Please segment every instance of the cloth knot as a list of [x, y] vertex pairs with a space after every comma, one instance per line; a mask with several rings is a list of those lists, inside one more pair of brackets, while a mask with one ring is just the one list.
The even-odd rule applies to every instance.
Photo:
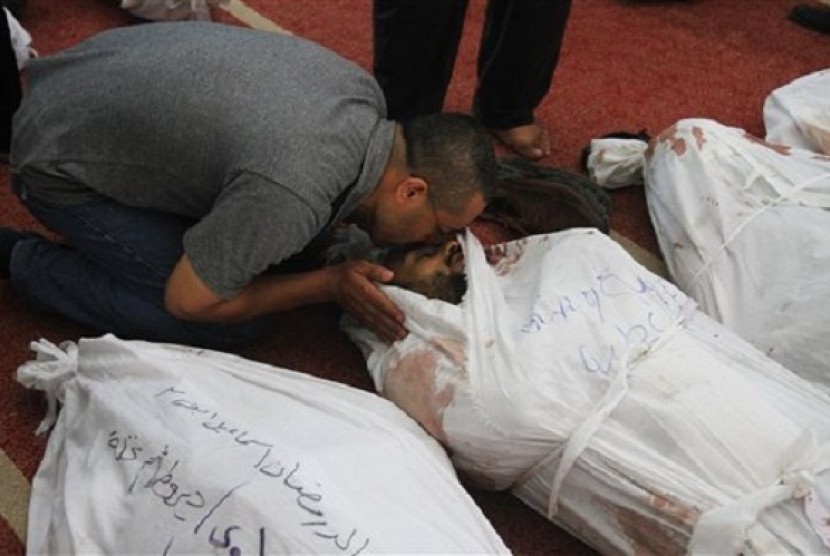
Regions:
[[72, 342], [64, 342], [60, 347], [44, 339], [30, 344], [30, 349], [37, 354], [35, 361], [26, 363], [18, 368], [17, 379], [24, 387], [37, 389], [45, 391], [47, 402], [47, 414], [36, 430], [36, 434], [40, 435], [50, 430], [57, 420], [58, 401], [62, 399], [64, 386], [67, 380], [75, 376], [78, 368], [78, 345]]
[[802, 469], [788, 472], [783, 475], [781, 479], [781, 484], [792, 488], [792, 497], [798, 499], [804, 498], [810, 493], [814, 485], [814, 477], [812, 473], [806, 470]]

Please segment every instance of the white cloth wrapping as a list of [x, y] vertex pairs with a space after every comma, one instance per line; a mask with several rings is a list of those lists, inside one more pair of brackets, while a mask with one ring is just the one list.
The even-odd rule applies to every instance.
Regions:
[[727, 127], [710, 120], [692, 119], [680, 121], [655, 140], [645, 171], [648, 208], [664, 258], [676, 284], [699, 303], [701, 309], [783, 365], [830, 390], [830, 344], [827, 340], [830, 320], [830, 158], [805, 150], [764, 143], [739, 129]]
[[7, 8], [1, 7], [5, 12], [10, 39], [12, 48], [15, 54], [18, 71], [25, 69], [31, 58], [37, 57], [37, 53], [32, 47], [32, 37], [27, 31]]
[[176, 346], [123, 341], [107, 336], [57, 348], [45, 341], [33, 344], [39, 360], [22, 365], [17, 376], [25, 386], [45, 390], [51, 401], [59, 400], [62, 406], [32, 488], [27, 545], [28, 554], [234, 554], [507, 553], [506, 547], [461, 485], [440, 446], [392, 404], [371, 393], [221, 353]]
[[596, 183], [606, 189], [614, 189], [643, 183], [643, 171], [645, 163], [646, 142], [634, 139], [602, 138], [590, 140], [590, 153], [587, 160], [587, 166], [589, 174]]
[[211, 8], [229, 4], [231, 0], [119, 0], [121, 8], [127, 10], [134, 16], [153, 21], [165, 21], [198, 20], [207, 21], [211, 20]]
[[768, 142], [804, 149], [830, 156], [830, 69], [825, 69], [797, 79], [790, 83], [773, 91], [766, 100], [764, 106], [764, 121], [767, 133], [766, 138]]
[[455, 466], [484, 486], [510, 489], [528, 504], [605, 554], [748, 553], [816, 553], [828, 550], [816, 531], [828, 515], [821, 503], [830, 501], [830, 454], [830, 397], [763, 355], [694, 308], [694, 304], [674, 286], [638, 265], [621, 247], [597, 231], [584, 229], [528, 238], [494, 247], [487, 257], [472, 233], [464, 239], [469, 289], [462, 304], [454, 306], [392, 287], [384, 288], [407, 314], [408, 338], [389, 346], [346, 318], [342, 326], [363, 351], [378, 391], [406, 410], [449, 449]]

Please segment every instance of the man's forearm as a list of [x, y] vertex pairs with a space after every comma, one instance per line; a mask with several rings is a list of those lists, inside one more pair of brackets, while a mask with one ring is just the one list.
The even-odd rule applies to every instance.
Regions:
[[305, 305], [326, 302], [331, 300], [329, 284], [329, 269], [325, 268], [305, 273], [281, 275], [270, 275], [258, 277], [247, 286], [234, 298], [226, 300], [213, 293], [195, 274], [187, 258], [183, 257], [176, 267], [167, 284], [165, 302], [167, 310], [175, 316], [184, 320], [210, 322], [229, 322], [246, 320], [263, 314], [282, 311]]
[[263, 314], [288, 310], [297, 307], [329, 301], [324, 274], [325, 269], [299, 274], [263, 276], [256, 279], [244, 289], [233, 299], [223, 300], [208, 308], [207, 312], [203, 313], [204, 318], [197, 320], [220, 321], [228, 322], [246, 320]]

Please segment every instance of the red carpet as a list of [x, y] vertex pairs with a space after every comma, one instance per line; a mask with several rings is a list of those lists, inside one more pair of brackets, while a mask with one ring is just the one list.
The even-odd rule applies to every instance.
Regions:
[[[576, 169], [581, 149], [591, 138], [611, 131], [648, 129], [652, 135], [683, 117], [709, 117], [763, 136], [761, 109], [767, 92], [803, 74], [830, 66], [830, 37], [802, 29], [786, 19], [796, 0], [735, 0], [659, 1], [575, 0], [552, 90], [537, 115], [550, 127], [554, 151], [543, 163]], [[43, 454], [45, 439], [33, 436], [45, 408], [41, 395], [23, 390], [15, 380], [16, 367], [29, 359], [28, 342], [41, 336], [58, 343], [92, 333], [62, 319], [26, 308], [16, 297], [5, 280], [0, 280], [0, 330], [3, 349], [0, 355], [0, 540], [3, 553], [24, 553], [25, 492]], [[361, 355], [337, 329], [337, 311], [332, 307], [317, 307], [284, 314], [267, 338], [243, 353], [251, 358], [371, 389]], [[371, 0], [329, 0], [323, 3], [300, 0], [248, 0], [247, 5], [281, 27], [332, 48], [366, 68], [371, 68]], [[115, 0], [30, 0], [24, 24], [33, 35], [35, 47], [44, 55], [63, 49], [100, 30], [133, 23], [130, 17], [114, 6]], [[508, 493], [473, 493], [507, 544], [518, 554], [578, 554], [592, 551], [515, 500]], [[482, 22], [484, 1], [472, 1], [446, 109], [468, 111], [474, 83], [476, 48]], [[655, 254], [657, 250], [641, 188], [614, 192], [612, 228]], [[36, 227], [8, 190], [8, 166], [0, 163], [0, 226]], [[221, 9], [215, 13], [217, 20], [239, 25], [247, 24]]]

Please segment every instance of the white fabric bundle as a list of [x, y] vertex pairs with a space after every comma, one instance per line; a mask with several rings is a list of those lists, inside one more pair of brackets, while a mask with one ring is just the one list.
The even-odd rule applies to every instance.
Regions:
[[39, 359], [19, 368], [18, 379], [28, 387], [46, 390], [52, 409], [56, 399], [63, 404], [32, 488], [27, 547], [30, 554], [207, 554], [234, 554], [507, 553], [506, 547], [459, 483], [441, 447], [398, 409], [374, 394], [225, 354], [176, 346], [123, 341], [107, 336], [57, 348], [44, 340], [33, 345]]
[[455, 465], [484, 486], [511, 489], [518, 497], [605, 554], [732, 554], [815, 553], [828, 550], [821, 521], [830, 517], [822, 504], [830, 501], [830, 397], [766, 357], [694, 308], [694, 303], [672, 285], [640, 266], [619, 246], [598, 231], [583, 229], [527, 238], [484, 251], [471, 233], [464, 240], [469, 290], [459, 307], [387, 286], [386, 290], [406, 312], [410, 336], [390, 347], [346, 319], [343, 327], [363, 350], [377, 390], [403, 408], [449, 448]]
[[645, 163], [645, 154], [649, 143], [637, 139], [601, 138], [591, 140], [590, 147], [590, 153], [587, 160], [587, 166], [590, 177], [599, 185], [607, 189], [614, 189], [634, 185], [643, 185], [643, 171]]
[[[648, 207], [663, 256], [676, 285], [698, 302], [702, 310], [790, 369], [830, 390], [830, 344], [827, 340], [830, 319], [830, 158], [805, 150], [764, 143], [740, 130], [708, 120], [682, 120], [656, 140], [645, 171]], [[830, 94], [826, 111], [830, 115]]]
[[229, 4], [231, 0], [119, 0], [121, 8], [127, 10], [134, 16], [149, 20], [160, 21], [199, 20], [206, 21], [211, 20], [211, 8]]
[[800, 78], [772, 92], [764, 103], [764, 118], [767, 134], [766, 139], [770, 142], [808, 150], [830, 156], [830, 68]]
[[1, 7], [5, 12], [10, 39], [12, 48], [15, 54], [16, 61], [18, 70], [23, 70], [28, 64], [31, 58], [37, 57], [37, 53], [32, 47], [32, 37], [27, 31], [7, 8]]

